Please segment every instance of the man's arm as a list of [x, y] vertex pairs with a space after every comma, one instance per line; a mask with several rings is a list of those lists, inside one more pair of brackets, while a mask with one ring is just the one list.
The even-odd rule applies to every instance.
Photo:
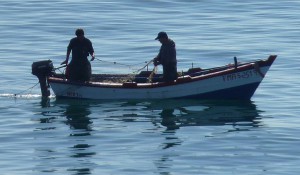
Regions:
[[90, 54], [92, 58], [91, 60], [92, 62], [95, 58], [95, 55], [93, 46], [91, 41], [89, 40], [88, 39], [89, 45], [89, 54]]
[[66, 55], [66, 57], [65, 61], [62, 62], [61, 65], [64, 64], [68, 64], [69, 57], [71, 52], [72, 51], [68, 48]]
[[66, 58], [65, 61], [62, 62], [61, 65], [64, 64], [68, 64], [69, 57], [72, 49], [72, 40], [71, 40], [67, 48]]
[[160, 63], [161, 59], [161, 47], [160, 50], [158, 54], [153, 60], [154, 66], [156, 66], [162, 63]]

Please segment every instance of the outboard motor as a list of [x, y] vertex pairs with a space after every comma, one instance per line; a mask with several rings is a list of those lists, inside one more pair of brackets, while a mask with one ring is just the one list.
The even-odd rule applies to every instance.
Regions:
[[54, 74], [54, 69], [53, 64], [51, 60], [42, 60], [44, 61], [33, 62], [32, 67], [32, 74], [38, 77], [40, 85], [42, 96], [43, 97], [49, 97], [50, 95], [49, 84], [47, 81], [47, 77], [48, 77]]

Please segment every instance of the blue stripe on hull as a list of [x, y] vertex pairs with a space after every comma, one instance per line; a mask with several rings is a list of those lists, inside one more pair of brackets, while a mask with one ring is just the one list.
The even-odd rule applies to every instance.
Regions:
[[215, 99], [234, 100], [250, 100], [260, 83], [252, 83], [254, 84], [249, 84], [241, 86], [225, 89], [211, 92], [202, 94], [189, 96], [181, 97], [182, 98], [202, 99]]

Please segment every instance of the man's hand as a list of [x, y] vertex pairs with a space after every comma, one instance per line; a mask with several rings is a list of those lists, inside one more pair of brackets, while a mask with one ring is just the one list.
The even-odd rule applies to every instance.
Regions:
[[159, 61], [155, 60], [153, 62], [154, 66], [157, 66], [161, 63]]
[[92, 62], [95, 58], [95, 54], [92, 54], [92, 58], [91, 60]]
[[157, 57], [156, 56], [153, 60], [154, 67], [155, 66], [156, 66], [160, 64]]

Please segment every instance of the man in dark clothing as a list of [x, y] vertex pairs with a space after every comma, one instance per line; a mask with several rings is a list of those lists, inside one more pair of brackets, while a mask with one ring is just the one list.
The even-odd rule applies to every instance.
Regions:
[[162, 64], [163, 68], [163, 78], [165, 82], [172, 82], [177, 79], [177, 67], [176, 52], [175, 43], [173, 40], [169, 39], [167, 33], [165, 32], [159, 32], [157, 38], [156, 36], [155, 40], [159, 40], [162, 45], [161, 46], [159, 53], [154, 59], [154, 65], [156, 66], [160, 64]]
[[[85, 38], [83, 29], [77, 29], [75, 33], [77, 37], [71, 39], [67, 48], [66, 60], [61, 63], [62, 64], [66, 64], [67, 66], [67, 70], [66, 75], [67, 73], [67, 78], [71, 80], [82, 81], [89, 81], [91, 76], [91, 65], [87, 57], [90, 55], [92, 56], [91, 62], [95, 59], [94, 50], [92, 44], [92, 42], [87, 38]], [[69, 57], [72, 50], [72, 59], [68, 65], [68, 63]]]

